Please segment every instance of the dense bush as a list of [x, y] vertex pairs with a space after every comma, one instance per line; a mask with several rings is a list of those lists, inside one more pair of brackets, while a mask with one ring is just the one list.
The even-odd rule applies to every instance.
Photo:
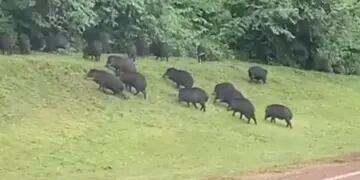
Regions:
[[[264, 1], [242, 0], [91, 0], [13, 0], [11, 1], [0, 1], [0, 33], [25, 33], [30, 37], [33, 50], [51, 50], [56, 47], [57, 41], [50, 41], [59, 33], [64, 34], [70, 44], [68, 50], [81, 50], [90, 37], [102, 42], [106, 52], [125, 52], [128, 45], [134, 43], [138, 48], [140, 55], [148, 55], [151, 42], [157, 40], [165, 41], [171, 46], [172, 56], [185, 56], [196, 57], [197, 48], [200, 44], [206, 51], [208, 60], [218, 60], [238, 56], [244, 59], [254, 59], [269, 64], [278, 64], [306, 69], [312, 69], [343, 74], [359, 74], [360, 68], [359, 64], [360, 42], [360, 3], [356, 0], [341, 1], [337, 0], [307, 0], [303, 1], [293, 0], [270, 0]], [[66, 43], [62, 39], [61, 44]]]

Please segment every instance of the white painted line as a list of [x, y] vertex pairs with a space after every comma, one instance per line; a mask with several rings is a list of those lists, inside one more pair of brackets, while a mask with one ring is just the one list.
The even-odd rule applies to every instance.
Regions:
[[322, 180], [339, 180], [355, 176], [360, 175], [360, 171], [356, 171], [356, 172], [349, 173], [333, 177], [324, 179]]

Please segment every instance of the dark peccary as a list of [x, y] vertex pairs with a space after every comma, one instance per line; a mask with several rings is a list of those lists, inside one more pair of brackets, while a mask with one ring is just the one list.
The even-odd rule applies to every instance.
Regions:
[[170, 49], [169, 45], [165, 42], [157, 41], [155, 42], [153, 42], [150, 46], [150, 50], [154, 55], [156, 58], [157, 61], [160, 57], [160, 60], [166, 59], [167, 62], [169, 58]]
[[100, 61], [100, 59], [102, 51], [102, 43], [99, 41], [94, 41], [87, 45], [83, 50], [83, 57], [84, 59], [88, 59], [91, 58], [89, 59], [95, 58], [96, 61]]
[[214, 101], [215, 104], [218, 101], [216, 100], [220, 100], [221, 103], [226, 103], [228, 106], [228, 110], [230, 110], [230, 104], [232, 99], [238, 98], [242, 98], [244, 97], [242, 93], [235, 88], [232, 83], [226, 82], [218, 84], [217, 84], [214, 89], [215, 96]]
[[30, 37], [31, 46], [31, 50], [38, 51], [43, 51], [46, 47], [46, 42], [44, 34], [38, 31], [34, 30], [33, 31], [30, 36], [31, 38]]
[[265, 69], [259, 66], [253, 66], [249, 68], [248, 73], [250, 80], [250, 82], [253, 82], [254, 80], [258, 81], [262, 80], [265, 85], [267, 78], [267, 73], [269, 72]]
[[64, 33], [59, 32], [59, 33], [56, 34], [54, 38], [55, 38], [55, 47], [56, 49], [60, 48], [65, 49], [68, 47], [69, 42], [67, 38], [64, 34]]
[[137, 38], [135, 43], [136, 47], [137, 55], [140, 56], [144, 56], [148, 54], [149, 50], [149, 46], [145, 40], [143, 39], [145, 38]]
[[230, 106], [231, 110], [233, 110], [233, 114], [231, 115], [235, 116], [235, 115], [238, 111], [240, 114], [240, 118], [241, 120], [243, 115], [248, 119], [247, 123], [250, 123], [250, 120], [253, 119], [254, 123], [257, 124], [257, 121], [255, 117], [255, 108], [251, 101], [245, 98], [236, 98], [231, 101], [231, 105]]
[[335, 63], [337, 64], [333, 64], [332, 67], [334, 73], [337, 74], [346, 74], [346, 71], [345, 66], [341, 63]]
[[[224, 83], [220, 83], [216, 85], [215, 85], [213, 94], [215, 94], [215, 96], [219, 96], [220, 95], [222, 91], [229, 89], [235, 89], [234, 85], [232, 83], [228, 82], [222, 82]], [[215, 100], [216, 102], [216, 99]]]
[[16, 44], [16, 40], [12, 35], [7, 33], [4, 33], [0, 35], [0, 50], [2, 51], [2, 55], [3, 54], [7, 53], [9, 55], [13, 54], [14, 49]]
[[127, 99], [127, 98], [123, 92], [124, 88], [124, 84], [119, 78], [112, 74], [102, 70], [92, 69], [87, 73], [86, 78], [90, 78], [99, 85], [99, 90], [102, 90], [105, 94], [106, 92], [105, 90], [107, 89], [113, 92], [114, 96], [115, 95], [119, 94], [121, 96], [125, 99]]
[[45, 51], [50, 52], [55, 51], [60, 48], [65, 49], [68, 47], [69, 42], [64, 33], [60, 32], [59, 32], [55, 34], [53, 32], [49, 32], [47, 36], [46, 37], [46, 46]]
[[178, 99], [179, 102], [186, 102], [188, 107], [190, 106], [190, 103], [192, 103], [195, 108], [198, 109], [197, 104], [198, 102], [201, 106], [200, 110], [204, 112], [206, 111], [206, 107], [205, 103], [207, 102], [209, 97], [208, 96], [206, 92], [203, 89], [195, 87], [191, 87], [193, 88], [183, 88], [179, 90]]
[[111, 53], [112, 51], [112, 43], [113, 45], [111, 34], [107, 32], [103, 32], [105, 31], [103, 28], [99, 27], [92, 27], [84, 31], [83, 36], [83, 37], [87, 43], [88, 44], [90, 44], [95, 41], [100, 41], [102, 45], [102, 49], [101, 52], [104, 53]]
[[136, 92], [135, 91], [134, 95], [138, 95], [141, 92], [143, 95], [145, 100], [147, 97], [146, 89], [147, 85], [147, 82], [145, 76], [137, 72], [125, 72], [123, 73], [121, 72], [117, 74], [120, 78], [120, 79], [126, 86], [129, 90], [131, 93], [131, 87], [135, 88]]
[[86, 42], [90, 44], [92, 42], [96, 40], [99, 40], [100, 38], [99, 33], [100, 35], [101, 29], [98, 27], [89, 27], [91, 28], [87, 28], [82, 34], [82, 35]]
[[168, 77], [168, 79], [169, 79], [175, 83], [176, 83], [176, 86], [179, 90], [180, 86], [184, 86], [186, 88], [190, 88], [193, 86], [194, 82], [194, 81], [190, 73], [186, 71], [182, 70], [180, 70], [173, 68], [168, 68], [164, 75], [163, 74], [163, 78]]
[[45, 52], [52, 52], [56, 50], [56, 39], [55, 35], [51, 32], [49, 32], [45, 38], [46, 43]]
[[290, 109], [287, 107], [283, 105], [277, 104], [273, 104], [268, 106], [267, 105], [265, 112], [265, 116], [264, 120], [271, 118], [271, 122], [274, 123], [276, 123], [276, 118], [281, 120], [285, 120], [287, 125], [285, 126], [292, 128], [291, 119], [292, 121], [293, 115]]
[[109, 58], [108, 59], [105, 66], [106, 67], [109, 69], [110, 69], [117, 73], [120, 72], [137, 72], [136, 67], [133, 61], [128, 58], [127, 56], [123, 55], [111, 55], [107, 57]]
[[23, 54], [30, 54], [31, 52], [31, 45], [29, 37], [25, 34], [20, 34], [18, 40], [19, 38], [19, 43], [20, 53]]
[[127, 47], [127, 52], [128, 58], [135, 62], [136, 60], [137, 53], [136, 46], [134, 44], [130, 44], [132, 45], [129, 45], [129, 47]]
[[201, 62], [206, 60], [206, 56], [207, 56], [205, 47], [200, 44], [199, 46], [198, 44], [197, 51], [197, 55], [198, 63], [202, 63]]
[[234, 99], [244, 98], [243, 94], [238, 90], [236, 89], [232, 89], [234, 90], [225, 90], [220, 98], [219, 98], [221, 103], [226, 103], [227, 105], [227, 110], [230, 111], [231, 109], [231, 101]]

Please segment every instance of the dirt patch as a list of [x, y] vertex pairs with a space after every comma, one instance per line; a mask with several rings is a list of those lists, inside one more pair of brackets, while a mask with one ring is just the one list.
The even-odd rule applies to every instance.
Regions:
[[[291, 165], [287, 167], [276, 167], [270, 168], [266, 170], [254, 171], [241, 176], [230, 176], [208, 177], [204, 179], [209, 180], [321, 180], [334, 177], [341, 175], [348, 174], [353, 172], [360, 171], [360, 153], [354, 153], [341, 157], [324, 159], [320, 160], [316, 160], [295, 165]], [[354, 175], [360, 180], [360, 176]]]

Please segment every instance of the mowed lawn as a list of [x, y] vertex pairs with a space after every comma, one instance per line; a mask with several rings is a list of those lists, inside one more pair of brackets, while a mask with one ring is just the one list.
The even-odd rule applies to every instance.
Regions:
[[[0, 179], [52, 179], [87, 180], [91, 179], [112, 180], [169, 180], [198, 179], [210, 176], [240, 174], [250, 170], [300, 163], [308, 160], [325, 158], [360, 151], [360, 78], [297, 70], [285, 67], [265, 66], [269, 71], [268, 83], [264, 85], [248, 84], [247, 69], [252, 65], [248, 63], [226, 61], [197, 64], [195, 60], [171, 58], [168, 63], [156, 61], [151, 57], [137, 61], [137, 69], [147, 76], [148, 84], [148, 99], [144, 100], [141, 95], [135, 97], [129, 94], [129, 100], [107, 95], [97, 90], [98, 85], [84, 79], [87, 70], [94, 68], [104, 69], [105, 55], [100, 63], [85, 61], [78, 55], [55, 55], [37, 54], [30, 56], [0, 56]], [[216, 83], [231, 81], [256, 105], [256, 115], [259, 122], [257, 126], [246, 123], [225, 110], [224, 106], [213, 104], [211, 94]], [[187, 70], [192, 73], [196, 86], [204, 88], [211, 97], [207, 105], [207, 112], [201, 112], [177, 103], [177, 91], [172, 84], [161, 77], [168, 66]], [[288, 105], [294, 112], [293, 130], [285, 128], [285, 122], [280, 122], [276, 125], [263, 121], [265, 107], [273, 102]]]

